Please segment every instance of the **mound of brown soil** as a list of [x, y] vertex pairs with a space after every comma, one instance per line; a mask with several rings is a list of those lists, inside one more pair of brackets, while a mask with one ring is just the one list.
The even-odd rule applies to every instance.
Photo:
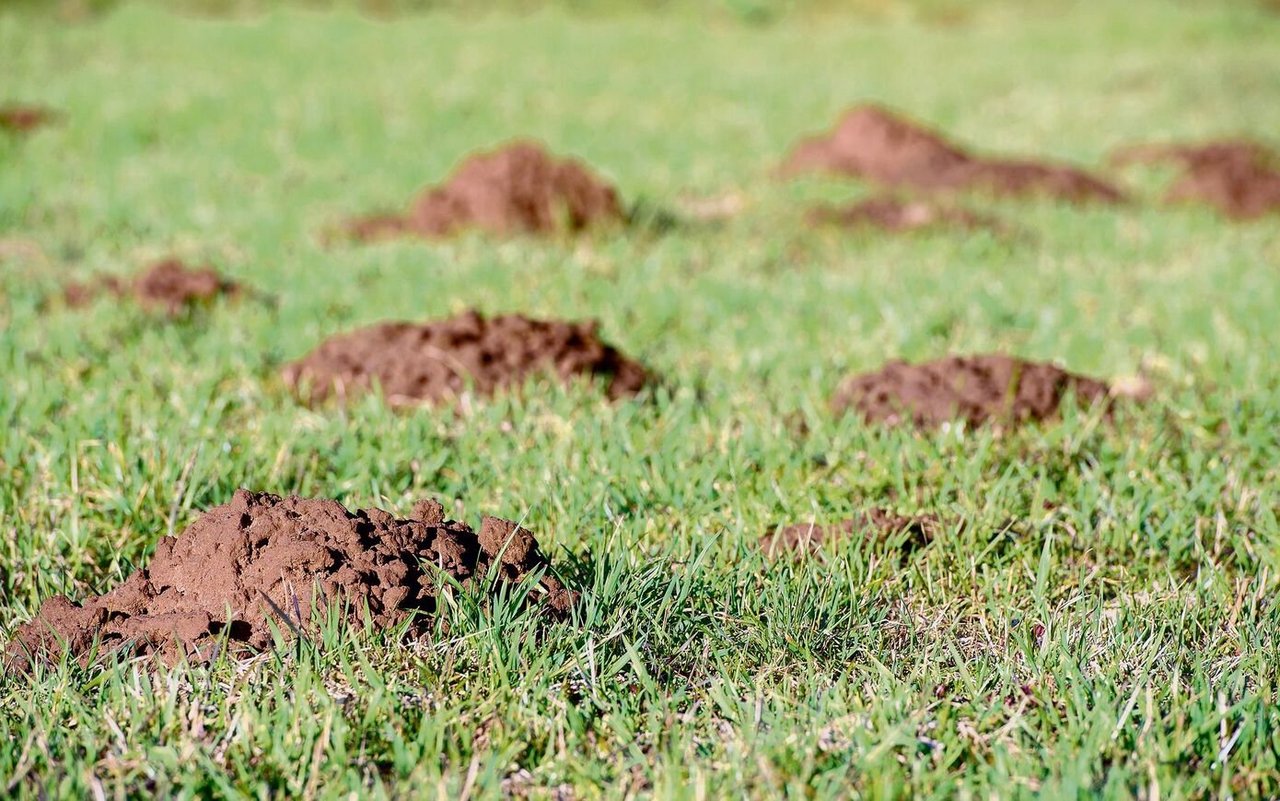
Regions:
[[175, 317], [195, 307], [212, 303], [218, 296], [236, 296], [244, 290], [238, 283], [226, 278], [210, 267], [192, 268], [175, 259], [168, 259], [155, 264], [130, 280], [104, 276], [87, 283], [72, 283], [64, 287], [64, 301], [68, 306], [79, 307], [91, 303], [104, 293], [120, 298], [129, 297], [148, 310], [159, 310]]
[[383, 215], [353, 220], [347, 228], [354, 237], [365, 239], [412, 234], [427, 237], [444, 237], [466, 228], [477, 228], [500, 234], [577, 232], [595, 225], [620, 220], [624, 216], [615, 190], [574, 159], [556, 159], [537, 143], [517, 141], [490, 152], [477, 154], [466, 159], [444, 185], [426, 190], [405, 216]]
[[15, 133], [27, 133], [45, 125], [52, 123], [58, 115], [50, 109], [38, 106], [11, 104], [0, 106], [0, 130]]
[[904, 517], [882, 508], [874, 508], [853, 518], [829, 525], [797, 524], [776, 527], [760, 539], [760, 546], [771, 558], [785, 552], [803, 554], [819, 550], [826, 544], [849, 539], [857, 533], [877, 542], [883, 542], [904, 534], [903, 551], [907, 554], [931, 543], [938, 524], [937, 518], [931, 515]]
[[342, 399], [379, 387], [389, 404], [399, 406], [456, 399], [469, 389], [482, 396], [517, 387], [534, 376], [547, 375], [567, 383], [579, 376], [603, 378], [611, 400], [636, 394], [650, 379], [644, 367], [598, 339], [596, 322], [541, 321], [517, 314], [488, 318], [473, 310], [448, 319], [422, 324], [399, 322], [382, 323], [330, 338], [304, 358], [285, 366], [282, 373], [285, 382], [308, 400], [321, 401], [333, 396]]
[[[40, 659], [56, 660], [64, 651], [85, 662], [96, 639], [102, 652], [154, 653], [171, 662], [183, 657], [199, 661], [211, 658], [216, 641], [224, 636], [235, 651], [262, 650], [273, 644], [272, 628], [305, 636], [314, 614], [333, 609], [349, 623], [391, 628], [418, 612], [408, 630], [412, 637], [425, 633], [446, 573], [463, 584], [484, 579], [494, 569], [499, 582], [518, 582], [548, 567], [532, 534], [509, 521], [485, 517], [478, 533], [462, 523], [445, 521], [443, 506], [431, 500], [418, 503], [407, 520], [377, 509], [349, 512], [335, 500], [280, 497], [238, 490], [230, 503], [209, 510], [180, 535], [161, 539], [149, 566], [133, 573], [119, 588], [77, 604], [62, 596], [49, 598], [32, 621], [21, 626], [6, 652], [7, 661], [22, 668]], [[551, 575], [539, 578], [541, 601], [554, 613], [566, 613], [577, 597]]]
[[1170, 162], [1181, 165], [1184, 174], [1169, 188], [1166, 198], [1170, 202], [1201, 202], [1212, 206], [1225, 216], [1239, 220], [1254, 219], [1280, 210], [1280, 155], [1263, 144], [1246, 140], [1223, 140], [1197, 145], [1150, 145], [1127, 148], [1116, 153], [1112, 158], [1117, 164]]
[[841, 414], [853, 408], [869, 422], [893, 425], [906, 421], [921, 427], [934, 427], [953, 420], [963, 420], [972, 426], [988, 423], [1011, 424], [1055, 418], [1069, 394], [1082, 406], [1108, 401], [1108, 386], [1102, 382], [1067, 372], [1049, 364], [1028, 362], [1003, 355], [952, 356], [915, 366], [895, 360], [875, 372], [852, 376], [840, 384], [831, 401], [834, 413]]
[[781, 167], [784, 174], [823, 172], [860, 177], [889, 187], [905, 187], [928, 190], [980, 190], [999, 195], [1041, 194], [1075, 202], [1094, 200], [1112, 202], [1123, 200], [1123, 194], [1116, 188], [1082, 170], [1063, 165], [975, 156], [916, 122], [874, 104], [864, 104], [847, 111], [831, 134], [801, 140]]
[[964, 209], [917, 200], [910, 201], [891, 197], [876, 197], [846, 206], [838, 207], [825, 206], [812, 209], [807, 216], [808, 223], [817, 226], [830, 225], [853, 228], [868, 227], [898, 233], [934, 228], [954, 228], [964, 230], [987, 229], [996, 230], [1004, 227], [997, 219]]

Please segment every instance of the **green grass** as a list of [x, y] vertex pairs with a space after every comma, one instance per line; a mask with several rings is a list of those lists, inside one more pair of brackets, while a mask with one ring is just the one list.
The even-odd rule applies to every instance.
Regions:
[[[999, 5], [949, 26], [849, 17], [752, 28], [675, 16], [408, 16], [390, 24], [349, 14], [277, 11], [249, 20], [215, 22], [126, 7], [82, 26], [24, 13], [0, 17], [0, 99], [43, 102], [66, 111], [65, 124], [0, 146], [0, 624], [9, 632], [52, 593], [101, 593], [147, 559], [154, 544], [242, 486], [407, 511], [415, 497], [436, 496], [473, 524], [483, 512], [525, 519], [586, 599], [576, 619], [549, 627], [509, 599], [460, 598], [430, 640], [405, 648], [386, 635], [333, 628], [245, 663], [158, 671], [146, 664], [53, 668], [0, 679], [0, 792], [24, 796], [488, 797], [528, 791], [536, 797], [777, 797], [1018, 796], [1273, 797], [1280, 793], [1280, 614], [1275, 603], [1280, 556], [1280, 231], [1275, 220], [1231, 226], [1204, 210], [977, 201], [1035, 234], [1024, 241], [942, 234], [901, 238], [809, 231], [799, 222], [808, 203], [863, 195], [855, 182], [775, 183], [768, 175], [795, 136], [827, 127], [846, 104], [880, 98], [981, 147], [1100, 164], [1111, 147], [1137, 141], [1280, 131], [1280, 19], [1247, 5], [1140, 2], [1083, 4], [1021, 18]], [[328, 334], [385, 318], [427, 319], [467, 308], [601, 319], [604, 336], [664, 374], [668, 388], [646, 401], [609, 406], [589, 392], [546, 389], [458, 413], [389, 413], [371, 399], [348, 410], [299, 408], [272, 375]], [[470, 150], [524, 134], [591, 161], [633, 202], [677, 212], [685, 198], [739, 195], [745, 209], [732, 221], [569, 241], [489, 240], [324, 247], [321, 232], [342, 216], [401, 204]], [[1105, 377], [1146, 373], [1157, 396], [1109, 423], [1084, 415], [1017, 433], [884, 431], [827, 415], [825, 400], [841, 376], [885, 361], [1001, 349]], [[232, 304], [172, 325], [110, 302], [83, 313], [40, 310], [59, 283], [100, 271], [124, 273], [169, 252], [207, 261], [279, 298], [279, 305]], [[936, 513], [949, 522], [935, 543], [902, 562], [893, 544], [851, 543], [824, 561], [770, 565], [753, 548], [773, 522], [835, 520], [872, 505]], [[1158, 176], [1131, 173], [1129, 184], [1155, 198]]]

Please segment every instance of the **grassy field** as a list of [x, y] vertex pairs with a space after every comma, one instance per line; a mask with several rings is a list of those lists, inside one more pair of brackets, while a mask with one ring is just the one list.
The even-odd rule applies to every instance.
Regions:
[[[407, 512], [414, 499], [433, 495], [473, 524], [483, 512], [525, 520], [586, 600], [575, 619], [553, 625], [511, 604], [466, 597], [442, 614], [449, 632], [407, 648], [388, 635], [338, 630], [248, 661], [170, 670], [132, 662], [0, 678], [0, 793], [25, 796], [430, 797], [1014, 797], [1247, 797], [1280, 795], [1280, 524], [1280, 228], [1274, 220], [1234, 226], [1201, 209], [1076, 208], [1045, 202], [979, 202], [1031, 232], [1014, 242], [979, 233], [901, 237], [810, 231], [800, 223], [809, 203], [863, 195], [856, 182], [775, 182], [769, 172], [797, 136], [828, 127], [845, 105], [881, 99], [982, 148], [1071, 159], [1095, 167], [1124, 142], [1280, 132], [1280, 19], [1250, 5], [1137, 1], [1014, 14], [1004, 5], [934, 21], [903, 16], [798, 18], [759, 28], [687, 15], [408, 17], [391, 22], [292, 10], [221, 22], [127, 6], [80, 26], [28, 12], [0, 15], [0, 99], [43, 102], [66, 112], [62, 125], [0, 145], [0, 626], [8, 634], [49, 595], [102, 593], [147, 559], [156, 542], [243, 486]], [[385, 318], [435, 318], [467, 307], [600, 320], [604, 336], [665, 375], [666, 387], [647, 400], [610, 406], [591, 393], [548, 388], [454, 412], [389, 413], [372, 398], [346, 410], [299, 408], [273, 374], [329, 334]], [[691, 199], [732, 197], [743, 209], [734, 219], [546, 242], [469, 236], [439, 244], [325, 245], [324, 230], [345, 215], [399, 206], [467, 153], [521, 134], [587, 159], [644, 210], [677, 213]], [[995, 349], [1105, 377], [1145, 374], [1156, 397], [1108, 422], [1085, 415], [1015, 433], [885, 431], [827, 413], [826, 398], [843, 375], [903, 359]], [[60, 283], [101, 271], [123, 274], [167, 253], [208, 261], [280, 300], [223, 306], [174, 325], [112, 302], [81, 313], [44, 308]], [[835, 520], [874, 505], [939, 514], [947, 524], [932, 546], [901, 560], [895, 543], [851, 543], [821, 561], [769, 563], [755, 540], [771, 523]], [[1159, 196], [1158, 174], [1123, 176], [1145, 198]]]

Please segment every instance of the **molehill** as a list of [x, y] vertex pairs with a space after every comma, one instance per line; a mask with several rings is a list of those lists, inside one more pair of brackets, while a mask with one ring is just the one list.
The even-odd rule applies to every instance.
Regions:
[[56, 660], [66, 651], [84, 664], [96, 639], [100, 653], [154, 654], [168, 662], [209, 660], [221, 637], [235, 653], [259, 651], [272, 646], [272, 626], [288, 637], [307, 633], [318, 610], [332, 610], [349, 624], [384, 629], [409, 620], [409, 637], [426, 632], [447, 575], [466, 585], [494, 574], [499, 586], [537, 577], [536, 600], [554, 615], [567, 613], [578, 597], [545, 571], [549, 567], [532, 533], [509, 521], [485, 516], [479, 530], [445, 519], [443, 507], [435, 501], [420, 501], [406, 520], [376, 508], [351, 513], [335, 500], [288, 498], [238, 489], [229, 503], [209, 510], [178, 536], [161, 538], [149, 566], [134, 572], [120, 587], [77, 604], [62, 595], [47, 599], [33, 620], [21, 626], [6, 652], [7, 662], [23, 670], [38, 660]]
[[468, 391], [484, 396], [518, 387], [534, 376], [546, 376], [567, 383], [578, 377], [599, 378], [611, 400], [634, 395], [651, 379], [647, 370], [598, 338], [596, 323], [533, 319], [520, 315], [505, 315], [488, 318], [473, 309], [448, 319], [428, 323], [386, 322], [329, 338], [304, 358], [286, 365], [281, 374], [285, 382], [307, 401], [318, 402], [331, 398], [343, 400], [379, 387], [386, 401], [394, 407], [455, 400]]
[[374, 239], [398, 236], [444, 237], [472, 227], [498, 234], [548, 234], [561, 231], [578, 232], [597, 225], [622, 220], [623, 214], [616, 190], [575, 159], [557, 159], [535, 142], [515, 141], [490, 152], [475, 154], [466, 159], [443, 185], [425, 190], [405, 215], [378, 215], [354, 219], [346, 228], [357, 239]]
[[1043, 195], [1074, 202], [1094, 201], [1117, 202], [1125, 198], [1117, 188], [1080, 169], [1067, 165], [1022, 159], [997, 158], [974, 155], [918, 123], [876, 104], [863, 104], [848, 110], [830, 134], [800, 140], [782, 166], [784, 176], [816, 171], [856, 177], [887, 186], [935, 191], [952, 190], [976, 190], [998, 195]]
[[867, 422], [891, 425], [906, 422], [921, 427], [934, 427], [961, 419], [974, 426], [990, 423], [1009, 425], [1056, 418], [1064, 401], [1070, 396], [1081, 406], [1110, 402], [1107, 383], [1067, 372], [1051, 364], [1031, 362], [999, 354], [954, 356], [916, 365], [894, 360], [876, 371], [847, 378], [834, 393], [831, 403], [834, 413], [859, 412]]

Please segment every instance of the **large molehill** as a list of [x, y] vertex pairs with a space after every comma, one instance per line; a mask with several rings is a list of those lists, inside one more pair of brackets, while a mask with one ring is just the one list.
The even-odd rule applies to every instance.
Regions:
[[624, 215], [615, 189], [577, 160], [556, 158], [535, 142], [515, 141], [494, 150], [468, 156], [444, 184], [425, 190], [406, 213], [357, 218], [348, 224], [348, 231], [359, 240], [409, 235], [433, 238], [450, 236], [466, 229], [478, 229], [501, 235], [571, 233], [622, 220]]
[[800, 140], [781, 167], [784, 175], [817, 172], [856, 177], [890, 187], [932, 191], [975, 190], [997, 195], [1042, 195], [1073, 202], [1095, 201], [1118, 202], [1125, 198], [1119, 189], [1079, 168], [1057, 163], [976, 155], [951, 142], [917, 122], [876, 104], [863, 104], [848, 110], [831, 133]]
[[453, 401], [470, 392], [484, 397], [517, 387], [534, 377], [550, 378], [565, 383], [581, 378], [600, 380], [611, 400], [637, 394], [652, 378], [645, 368], [599, 338], [596, 323], [533, 319], [519, 314], [487, 317], [473, 310], [446, 319], [425, 323], [385, 322], [329, 338], [304, 358], [286, 365], [282, 373], [285, 382], [307, 400], [344, 399], [378, 388], [393, 407]]
[[1109, 402], [1109, 387], [1103, 382], [1068, 372], [1051, 364], [1031, 362], [999, 354], [968, 356], [951, 356], [918, 365], [894, 360], [873, 372], [851, 376], [840, 384], [831, 401], [835, 413], [857, 412], [869, 423], [893, 425], [906, 422], [921, 427], [934, 427], [959, 419], [971, 425], [994, 424], [1008, 425], [1053, 419], [1060, 415], [1062, 405], [1069, 397], [1082, 406]]
[[485, 517], [478, 533], [462, 523], [447, 521], [440, 503], [421, 501], [406, 520], [376, 508], [352, 513], [333, 500], [290, 498], [238, 490], [230, 502], [209, 510], [178, 536], [161, 538], [151, 562], [113, 590], [77, 603], [61, 595], [48, 599], [33, 620], [21, 626], [5, 653], [9, 663], [23, 669], [38, 661], [57, 660], [64, 652], [85, 663], [96, 641], [99, 653], [157, 654], [166, 661], [210, 659], [219, 640], [238, 653], [270, 648], [274, 629], [287, 636], [308, 635], [316, 610], [331, 610], [351, 624], [384, 629], [409, 621], [409, 636], [424, 633], [448, 576], [466, 585], [494, 574], [500, 585], [536, 577], [538, 601], [557, 614], [568, 610], [577, 596], [545, 572], [548, 565], [531, 533], [509, 521]]

